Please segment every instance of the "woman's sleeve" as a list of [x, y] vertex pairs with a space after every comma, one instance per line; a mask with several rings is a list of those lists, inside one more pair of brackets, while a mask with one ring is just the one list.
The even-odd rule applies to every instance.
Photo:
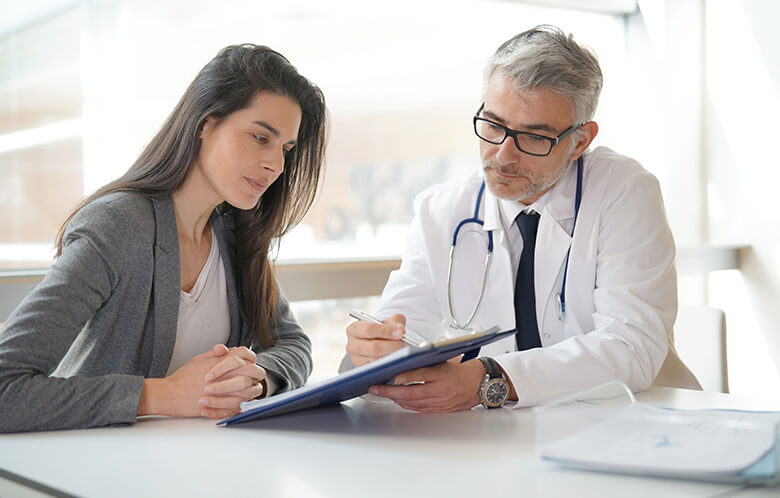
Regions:
[[111, 236], [114, 231], [123, 229], [118, 220], [104, 204], [101, 210], [88, 206], [74, 218], [68, 231], [62, 253], [43, 280], [22, 302], [12, 314], [0, 332], [0, 432], [12, 432], [82, 428], [135, 422], [144, 377], [114, 374], [96, 377], [57, 378], [51, 376], [85, 325], [109, 297], [119, 277], [122, 250]]
[[257, 353], [257, 364], [264, 368], [272, 379], [276, 392], [285, 392], [302, 386], [306, 381], [312, 370], [311, 341], [298, 324], [291, 310], [287, 300], [280, 292], [276, 312], [276, 342], [274, 346]]

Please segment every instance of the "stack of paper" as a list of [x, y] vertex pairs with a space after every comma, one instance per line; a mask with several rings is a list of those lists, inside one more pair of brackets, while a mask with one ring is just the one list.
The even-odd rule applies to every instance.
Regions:
[[671, 410], [634, 402], [601, 421], [581, 431], [540, 447], [540, 456], [547, 460], [586, 469], [645, 475], [652, 475], [716, 481], [775, 483], [778, 478], [777, 428], [780, 421], [780, 412], [752, 412], [721, 410]]

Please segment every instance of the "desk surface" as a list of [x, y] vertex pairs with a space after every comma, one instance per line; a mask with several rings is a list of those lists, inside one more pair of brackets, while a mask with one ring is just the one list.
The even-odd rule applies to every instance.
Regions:
[[[370, 403], [360, 399], [339, 405], [223, 428], [206, 419], [141, 418], [134, 426], [84, 430], [0, 435], [0, 470], [41, 484], [64, 493], [82, 496], [311, 496], [316, 497], [383, 496], [572, 496], [693, 497], [726, 494], [730, 496], [777, 496], [779, 490], [604, 474], [564, 469], [538, 460], [534, 454], [534, 418], [530, 410], [474, 410], [452, 414], [430, 415], [407, 412], [392, 404]], [[780, 410], [780, 400], [760, 400], [720, 394], [659, 388], [638, 395], [639, 400], [665, 406], [685, 408], [726, 408]]]

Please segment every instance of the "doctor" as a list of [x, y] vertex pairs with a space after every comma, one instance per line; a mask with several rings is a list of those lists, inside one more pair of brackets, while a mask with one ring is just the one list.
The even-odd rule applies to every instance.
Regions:
[[403, 346], [399, 339], [408, 323], [409, 329], [420, 332], [443, 323], [476, 330], [497, 325], [503, 330], [518, 328], [517, 336], [483, 347], [480, 358], [461, 363], [459, 359], [398, 375], [393, 385], [373, 386], [370, 393], [389, 398], [408, 410], [440, 412], [468, 409], [480, 403], [492, 409], [512, 400], [515, 407], [535, 405], [618, 378], [636, 392], [654, 384], [700, 388], [695, 378], [680, 361], [674, 349], [672, 328], [677, 312], [675, 249], [657, 179], [633, 160], [604, 147], [588, 150], [599, 129], [593, 119], [602, 85], [602, 74], [595, 56], [557, 28], [540, 25], [503, 43], [491, 58], [486, 68], [484, 97], [472, 119], [482, 159], [481, 172], [424, 190], [415, 201], [415, 211], [400, 269], [389, 276], [378, 313], [384, 325], [357, 321], [348, 327], [347, 359], [357, 366], [373, 361]]

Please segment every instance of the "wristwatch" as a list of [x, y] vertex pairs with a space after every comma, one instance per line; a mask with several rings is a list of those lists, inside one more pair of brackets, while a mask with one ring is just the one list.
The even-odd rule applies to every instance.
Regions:
[[499, 408], [506, 402], [509, 395], [509, 385], [498, 364], [494, 359], [486, 357], [479, 358], [487, 372], [481, 384], [479, 394], [482, 405], [487, 408]]

